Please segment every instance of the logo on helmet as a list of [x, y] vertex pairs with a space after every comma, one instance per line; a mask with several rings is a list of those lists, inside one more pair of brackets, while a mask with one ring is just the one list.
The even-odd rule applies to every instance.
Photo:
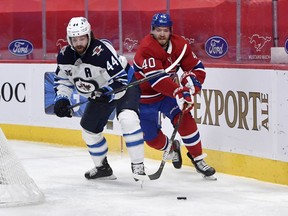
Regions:
[[24, 56], [28, 55], [33, 52], [33, 47], [32, 43], [26, 40], [22, 39], [18, 39], [13, 41], [8, 45], [8, 49], [11, 54], [18, 56]]
[[227, 41], [223, 38], [219, 36], [212, 36], [206, 41], [205, 46], [205, 50], [208, 56], [209, 56], [212, 58], [220, 58], [226, 55], [226, 54], [228, 50], [228, 45]]
[[172, 27], [172, 22], [169, 14], [157, 13], [159, 14], [155, 14], [152, 19], [151, 26], [154, 27]]

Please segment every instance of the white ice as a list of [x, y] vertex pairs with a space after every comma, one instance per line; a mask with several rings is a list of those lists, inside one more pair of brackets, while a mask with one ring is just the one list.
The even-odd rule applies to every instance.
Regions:
[[[0, 215], [7, 216], [96, 216], [221, 216], [229, 215], [234, 216], [288, 216], [288, 187], [286, 186], [268, 183], [251, 179], [217, 173], [218, 181], [205, 180], [190, 166], [185, 166], [179, 170], [174, 169], [171, 163], [167, 163], [159, 180], [143, 182], [142, 186], [132, 178], [129, 157], [123, 153], [108, 152], [108, 160], [118, 180], [87, 181], [84, 177], [84, 173], [93, 167], [92, 161], [85, 148], [74, 148], [23, 141], [14, 141], [10, 140], [9, 143], [20, 160], [26, 171], [45, 195], [45, 201], [41, 204], [16, 207], [0, 208]], [[144, 159], [148, 174], [156, 171], [161, 161], [156, 160]], [[177, 200], [177, 196], [185, 196], [188, 200]]]

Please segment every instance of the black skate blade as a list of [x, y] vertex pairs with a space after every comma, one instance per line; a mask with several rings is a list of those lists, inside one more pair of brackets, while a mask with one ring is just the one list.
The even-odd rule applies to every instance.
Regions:
[[90, 180], [97, 180], [95, 181], [100, 180], [116, 180], [117, 178], [113, 173], [112, 175], [103, 177], [99, 177], [94, 179], [87, 179]]

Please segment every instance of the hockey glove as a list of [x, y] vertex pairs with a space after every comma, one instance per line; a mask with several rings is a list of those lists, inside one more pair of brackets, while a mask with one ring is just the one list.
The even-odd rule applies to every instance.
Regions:
[[92, 102], [96, 102], [97, 104], [97, 102], [108, 103], [112, 101], [115, 97], [115, 94], [111, 93], [113, 90], [110, 86], [107, 86], [103, 87], [92, 92], [91, 97], [88, 99]]
[[190, 72], [184, 72], [181, 77], [180, 81], [183, 86], [190, 88], [192, 94], [194, 95], [198, 93], [202, 88], [202, 85], [196, 77], [196, 76], [193, 72], [189, 71]]
[[59, 117], [67, 117], [71, 118], [72, 116], [72, 110], [68, 108], [71, 105], [69, 99], [65, 96], [60, 96], [60, 95], [56, 97], [55, 101], [56, 101], [54, 105], [54, 113]]
[[181, 110], [185, 113], [189, 112], [193, 107], [193, 99], [190, 93], [190, 89], [186, 87], [177, 87], [179, 88], [175, 89], [173, 95], [176, 99], [178, 105]]

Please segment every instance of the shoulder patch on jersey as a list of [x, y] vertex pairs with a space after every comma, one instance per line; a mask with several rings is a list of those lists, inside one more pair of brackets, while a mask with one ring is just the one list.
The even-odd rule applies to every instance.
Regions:
[[64, 69], [66, 76], [72, 76], [72, 74], [71, 69]]
[[93, 49], [92, 56], [97, 55], [98, 57], [103, 50], [104, 52], [104, 50], [101, 46], [100, 44], [99, 46], [97, 46]]

